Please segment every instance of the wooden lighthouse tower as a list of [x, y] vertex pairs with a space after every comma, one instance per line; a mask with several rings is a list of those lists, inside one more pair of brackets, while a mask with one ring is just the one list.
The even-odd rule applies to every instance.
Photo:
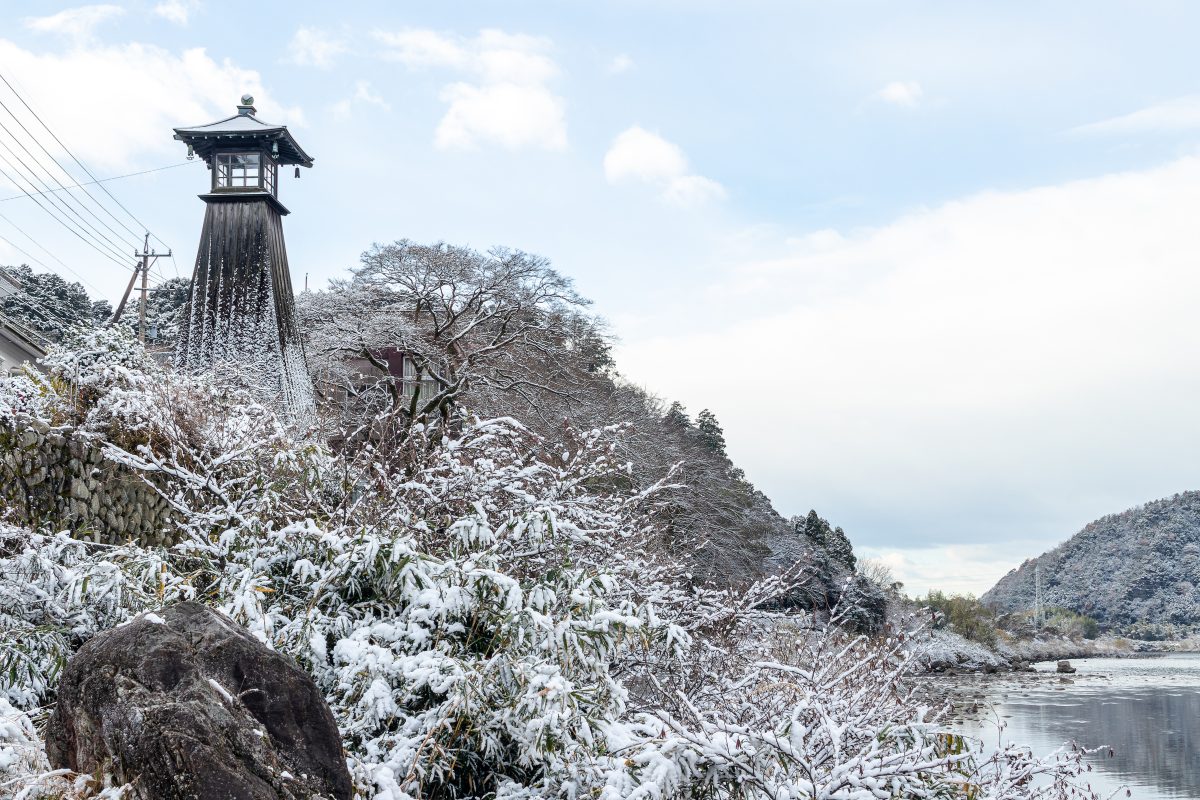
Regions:
[[192, 291], [175, 359], [177, 368], [193, 373], [214, 373], [235, 377], [293, 421], [309, 415], [313, 405], [313, 391], [299, 335], [281, 220], [289, 212], [278, 200], [280, 166], [312, 167], [313, 159], [303, 151], [286, 127], [258, 120], [252, 97], [243, 96], [236, 115], [205, 125], [175, 129], [175, 139], [187, 144], [189, 157], [200, 155], [211, 171], [211, 189], [202, 195], [206, 210], [193, 276]]

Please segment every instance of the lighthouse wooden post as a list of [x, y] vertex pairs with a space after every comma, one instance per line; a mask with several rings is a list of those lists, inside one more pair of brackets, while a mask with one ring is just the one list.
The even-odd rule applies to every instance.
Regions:
[[175, 360], [177, 368], [189, 372], [234, 375], [292, 420], [302, 419], [313, 411], [313, 391], [299, 335], [281, 220], [289, 212], [278, 200], [280, 166], [311, 167], [313, 162], [284, 126], [259, 121], [251, 96], [243, 96], [237, 115], [205, 125], [175, 129], [175, 138], [188, 145], [188, 154], [201, 156], [211, 171], [211, 189], [200, 196], [206, 207], [189, 302]]

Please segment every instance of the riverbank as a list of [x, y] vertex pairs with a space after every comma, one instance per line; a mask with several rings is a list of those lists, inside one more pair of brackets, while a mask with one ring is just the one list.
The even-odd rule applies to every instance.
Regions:
[[1112, 658], [1128, 658], [1154, 654], [1200, 652], [1200, 640], [1148, 641], [1106, 636], [1090, 639], [1050, 636], [1030, 638], [1003, 637], [990, 647], [945, 629], [926, 632], [927, 640], [916, 642], [917, 658], [925, 672], [934, 674], [1016, 672], [1026, 671], [1033, 662], [1105, 657]]

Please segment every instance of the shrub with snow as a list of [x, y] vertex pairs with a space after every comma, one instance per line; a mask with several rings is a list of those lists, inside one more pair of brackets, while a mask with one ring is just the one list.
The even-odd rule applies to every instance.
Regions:
[[[338, 720], [361, 797], [390, 800], [424, 797], [739, 797], [836, 799], [903, 797], [985, 798], [1088, 797], [1072, 784], [1084, 768], [1077, 752], [1042, 760], [1014, 747], [985, 758], [979, 746], [946, 732], [937, 709], [923, 708], [903, 687], [912, 659], [905, 636], [872, 642], [801, 616], [785, 617], [754, 611], [780, 588], [764, 582], [737, 596], [694, 585], [677, 565], [655, 557], [664, 533], [651, 523], [661, 486], [628, 489], [627, 468], [616, 456], [621, 427], [572, 432], [549, 442], [509, 419], [468, 420], [456, 431], [413, 428], [402, 461], [366, 448], [340, 453], [289, 438], [269, 412], [239, 394], [203, 382], [148, 380], [146, 365], [62, 354], [56, 364], [79, 364], [77, 382], [51, 381], [45, 391], [68, 393], [80, 384], [97, 388], [92, 407], [111, 411], [89, 419], [109, 458], [148, 475], [180, 513], [179, 544], [169, 549], [96, 545], [60, 533], [6, 525], [0, 531], [0, 712], [17, 720], [0, 730], [0, 781], [33, 797], [98, 796], [112, 790], [88, 776], [48, 775], [39, 759], [13, 755], [31, 739], [25, 715], [39, 722], [64, 661], [92, 634], [178, 599], [198, 599], [224, 610], [267, 644], [298, 659], [323, 689]], [[128, 419], [139, 419], [140, 436], [125, 436]]]

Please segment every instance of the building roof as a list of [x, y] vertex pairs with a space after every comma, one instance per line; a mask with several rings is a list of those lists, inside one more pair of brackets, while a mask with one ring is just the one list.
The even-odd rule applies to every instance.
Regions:
[[18, 366], [21, 361], [35, 361], [45, 356], [50, 343], [45, 338], [11, 318], [0, 314], [0, 366], [7, 367]]
[[14, 276], [4, 269], [0, 267], [0, 297], [5, 297], [18, 292], [21, 288], [21, 282]]
[[175, 128], [174, 138], [192, 146], [195, 152], [208, 161], [215, 149], [242, 146], [260, 146], [270, 143], [278, 144], [278, 162], [282, 164], [296, 164], [311, 168], [314, 160], [300, 146], [285, 126], [268, 123], [257, 118], [252, 96], [243, 96], [236, 115], [214, 122], [196, 126]]

